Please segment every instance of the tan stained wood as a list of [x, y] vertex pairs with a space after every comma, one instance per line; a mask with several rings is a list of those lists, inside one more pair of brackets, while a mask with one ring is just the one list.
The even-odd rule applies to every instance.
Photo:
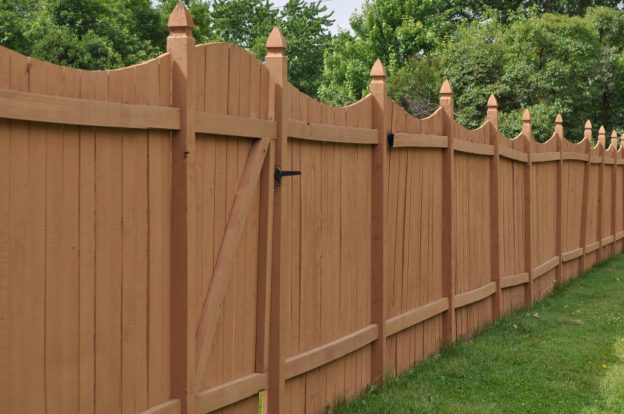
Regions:
[[305, 122], [294, 120], [288, 121], [288, 137], [293, 138], [315, 141], [341, 143], [375, 145], [377, 142], [378, 131], [374, 129], [370, 129], [330, 125]]
[[475, 303], [495, 294], [496, 290], [496, 282], [490, 282], [488, 284], [476, 289], [460, 294], [455, 296], [454, 304], [455, 308], [459, 308]]
[[418, 324], [440, 314], [441, 314], [449, 309], [449, 303], [448, 298], [443, 298], [438, 300], [396, 316], [390, 319], [386, 323], [387, 335], [389, 336]]
[[140, 414], [181, 414], [181, 404], [180, 400], [173, 399], [162, 403], [161, 403], [148, 409], [144, 411], [140, 412]]
[[553, 161], [557, 161], [561, 159], [561, 154], [558, 152], [547, 152], [543, 153], [537, 153], [533, 154], [532, 158], [532, 162], [535, 163], [549, 162]]
[[559, 256], [556, 256], [541, 264], [533, 269], [532, 276], [533, 279], [536, 279], [553, 269], [557, 266], [559, 265]]
[[588, 154], [573, 152], [563, 152], [561, 156], [563, 160], [571, 160], [584, 161], [588, 161], [589, 158]]
[[285, 362], [285, 375], [287, 379], [292, 378], [329, 363], [348, 354], [356, 351], [376, 340], [378, 336], [378, 329], [377, 325], [370, 325], [358, 331], [314, 349], [287, 359]]
[[455, 151], [456, 151], [468, 154], [481, 155], [491, 156], [494, 155], [494, 146], [489, 144], [484, 144], [467, 141], [459, 139], [455, 143], [454, 147]]
[[502, 288], [507, 288], [516, 286], [524, 284], [529, 282], [529, 273], [523, 273], [515, 275], [504, 276], [500, 278], [500, 283]]
[[197, 119], [196, 132], [199, 133], [237, 137], [275, 139], [276, 133], [276, 125], [274, 121], [236, 116], [224, 115], [201, 112], [197, 112]]
[[270, 139], [263, 139], [255, 142], [253, 146], [238, 185], [236, 196], [227, 225], [227, 229], [220, 247], [211, 284], [201, 309], [196, 335], [197, 347], [197, 356], [196, 385], [200, 382], [204, 374], [218, 319], [222, 312], [224, 296], [228, 287], [235, 253], [238, 248], [243, 229], [256, 188], [269, 146]]
[[180, 111], [176, 108], [141, 105], [133, 105], [84, 99], [70, 98], [34, 93], [19, 92], [14, 90], [0, 89], [0, 118], [59, 124], [120, 128], [145, 129], [165, 129], [176, 130], [180, 128]]
[[448, 148], [448, 137], [436, 135], [428, 134], [402, 133], [394, 133], [394, 139], [393, 148]]
[[266, 389], [268, 382], [268, 375], [265, 373], [255, 373], [223, 384], [214, 388], [204, 390], [198, 394], [197, 399], [198, 399], [197, 406], [199, 413], [205, 413], [212, 412], [236, 403], [252, 396], [257, 395], [261, 390]]
[[516, 161], [525, 163], [528, 162], [528, 155], [525, 153], [521, 151], [510, 148], [509, 147], [501, 146], [500, 149], [500, 156], [509, 159]]
[[582, 256], [583, 254], [583, 248], [581, 247], [579, 248], [565, 252], [562, 255], [562, 262], [567, 262], [573, 260]]

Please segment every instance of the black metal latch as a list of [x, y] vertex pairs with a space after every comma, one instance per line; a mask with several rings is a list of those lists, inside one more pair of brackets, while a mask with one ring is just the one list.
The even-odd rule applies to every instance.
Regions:
[[282, 177], [296, 176], [300, 176], [302, 174], [301, 171], [283, 171], [278, 167], [275, 168], [274, 178], [275, 182], [275, 186], [278, 187], [281, 185]]

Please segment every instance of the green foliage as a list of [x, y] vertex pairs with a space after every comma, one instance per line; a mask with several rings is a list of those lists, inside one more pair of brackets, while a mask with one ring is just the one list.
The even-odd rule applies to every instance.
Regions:
[[[333, 25], [332, 13], [327, 11], [327, 7], [319, 0], [308, 3], [303, 0], [289, 0], [280, 11], [278, 24], [282, 30], [288, 44], [287, 52], [289, 59], [289, 76], [296, 87], [308, 95], [316, 96], [321, 82], [321, 76], [323, 69], [323, 54], [332, 38], [329, 28]], [[264, 53], [264, 42], [261, 49]]]
[[341, 31], [333, 40], [325, 51], [322, 81], [319, 90], [319, 96], [324, 102], [336, 105], [345, 105], [361, 98], [368, 89], [370, 79], [369, 72], [376, 57], [367, 43], [357, 41], [349, 34]]

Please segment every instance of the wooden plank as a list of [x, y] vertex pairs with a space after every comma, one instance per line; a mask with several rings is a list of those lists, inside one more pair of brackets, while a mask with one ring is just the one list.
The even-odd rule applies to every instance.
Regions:
[[62, 97], [0, 89], [0, 118], [39, 122], [59, 124], [119, 128], [140, 129], [163, 129], [176, 130], [180, 129], [180, 110], [176, 108], [140, 105], [136, 105]]
[[285, 378], [289, 379], [323, 366], [344, 356], [354, 352], [371, 343], [378, 338], [378, 326], [374, 324], [368, 326], [353, 333], [303, 353], [286, 359], [285, 366]]
[[377, 144], [378, 136], [378, 131], [375, 129], [359, 128], [321, 124], [290, 120], [288, 123], [288, 137], [297, 139], [326, 142], [373, 145]]
[[549, 162], [553, 161], [557, 161], [561, 159], [561, 154], [558, 152], [545, 152], [543, 153], [536, 153], [532, 154], [532, 162], [535, 163]]
[[178, 399], [173, 399], [168, 401], [167, 401], [151, 408], [141, 412], [140, 414], [179, 414], [181, 411], [181, 401]]
[[495, 124], [491, 125], [489, 130], [491, 137], [490, 141], [494, 147], [494, 155], [490, 161], [490, 181], [489, 196], [491, 221], [490, 238], [490, 256], [491, 280], [496, 283], [496, 290], [492, 302], [492, 319], [498, 319], [503, 312], [502, 295], [502, 288], [500, 283], [502, 255], [503, 250], [501, 242], [501, 224], [500, 197], [501, 193], [500, 182], [501, 175], [500, 150], [501, 146], [498, 137], [498, 131], [494, 126], [498, 121]]
[[197, 348], [197, 361], [196, 384], [200, 383], [204, 377], [213, 338], [215, 334], [215, 328], [223, 307], [223, 300], [231, 279], [230, 274], [234, 260], [256, 188], [268, 149], [270, 140], [264, 139], [255, 142], [253, 146], [239, 182], [235, 200], [228, 220], [227, 229], [222, 242], [210, 287], [203, 304], [196, 334]]
[[220, 135], [236, 137], [276, 139], [276, 123], [273, 121], [237, 116], [214, 114], [203, 112], [197, 112], [196, 127], [196, 132], [206, 134]]
[[[121, 339], [122, 251], [121, 243], [122, 237], [122, 160], [123, 156], [121, 130], [113, 129], [97, 130], [96, 143], [96, 156], [95, 160], [96, 174], [95, 186], [96, 190], [96, 258], [95, 303], [96, 307], [95, 320], [95, 406], [95, 412], [121, 412]], [[108, 98], [112, 101], [120, 102], [122, 98], [120, 71], [109, 72], [108, 83]]]
[[455, 309], [457, 309], [468, 305], [482, 300], [496, 293], [496, 282], [491, 282], [481, 287], [461, 294], [455, 295], [454, 303]]
[[563, 152], [562, 155], [562, 159], [565, 160], [572, 160], [583, 161], [587, 162], [589, 159], [589, 155], [585, 153], [569, 152]]
[[[95, 187], [96, 173], [95, 169], [96, 153], [96, 130], [92, 128], [80, 128], [80, 135], [80, 227], [79, 244], [80, 266], [79, 272], [80, 276], [79, 293], [80, 300], [79, 321], [79, 375], [80, 379], [79, 388], [79, 413], [94, 413], [95, 355], [95, 282], [96, 234], [95, 230], [96, 216]], [[103, 98], [107, 96], [107, 87], [108, 81], [106, 72], [86, 72], [82, 72], [80, 93], [82, 98]]]
[[268, 382], [268, 373], [255, 373], [229, 382], [213, 388], [205, 390], [199, 393], [197, 397], [197, 401], [198, 413], [205, 413], [212, 412], [224, 407], [231, 405], [255, 395], [267, 388]]
[[576, 249], [562, 253], [562, 262], [568, 262], [577, 258], [581, 257], [583, 254], [583, 248], [581, 247]]
[[556, 256], [543, 263], [533, 269], [532, 275], [533, 281], [553, 269], [559, 265], [559, 256]]
[[460, 152], [468, 154], [490, 156], [494, 155], [494, 146], [489, 144], [485, 144], [477, 143], [460, 139], [457, 139], [454, 146], [454, 150]]
[[613, 242], [614, 242], [615, 238], [613, 235], [611, 235], [604, 238], [602, 238], [602, 243], [603, 247]]
[[528, 162], [528, 155], [527, 153], [503, 146], [500, 146], [500, 156], [511, 160], [525, 163]]
[[590, 158], [590, 163], [593, 164], [601, 164], [602, 162], [602, 156], [598, 155], [591, 155]]
[[[148, 155], [149, 255], [148, 308], [148, 406], [155, 405], [170, 398], [171, 362], [170, 354], [171, 342], [170, 328], [171, 324], [171, 261], [171, 131], [150, 131], [148, 139]], [[169, 104], [171, 100], [171, 60], [168, 56], [159, 60], [158, 91], [152, 91], [154, 102], [163, 105]]]
[[438, 300], [417, 308], [396, 316], [388, 320], [386, 323], [387, 336], [391, 336], [401, 331], [409, 328], [444, 312], [449, 309], [449, 302], [448, 298], [442, 298]]
[[600, 247], [600, 242], [597, 241], [586, 245], [585, 250], [585, 254], [588, 254], [593, 252], [599, 249]]
[[617, 241], [618, 241], [624, 238], [624, 231], [622, 231], [617, 233], [616, 232], [615, 239]]
[[402, 133], [395, 133], [392, 148], [448, 148], [448, 137], [444, 136], [428, 134]]
[[500, 278], [501, 289], [507, 288], [516, 286], [530, 282], [529, 281], [529, 273], [519, 273], [521, 274], [514, 275], [504, 276]]

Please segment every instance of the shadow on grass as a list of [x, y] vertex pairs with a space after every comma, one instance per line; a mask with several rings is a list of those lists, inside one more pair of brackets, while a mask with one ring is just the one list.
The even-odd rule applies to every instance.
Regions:
[[398, 378], [388, 381], [380, 391], [370, 390], [353, 402], [340, 404], [332, 411], [337, 414], [422, 413], [624, 413], [624, 256], [620, 255], [598, 266], [556, 290], [553, 294], [528, 309], [524, 309], [501, 319], [473, 339], [456, 343], [432, 358], [419, 364]]

